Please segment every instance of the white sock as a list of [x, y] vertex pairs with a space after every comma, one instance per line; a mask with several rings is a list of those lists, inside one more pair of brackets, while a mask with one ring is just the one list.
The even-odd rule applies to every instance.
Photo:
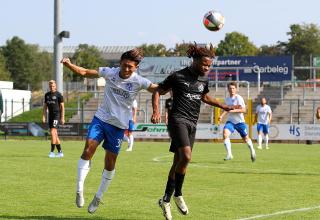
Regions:
[[230, 139], [228, 138], [227, 137], [224, 141], [224, 145], [227, 152], [227, 156], [232, 156], [231, 143]]
[[267, 133], [265, 136], [265, 141], [266, 147], [268, 147], [269, 137]]
[[123, 140], [129, 142], [129, 139], [127, 135], [124, 135], [123, 138]]
[[131, 149], [132, 149], [134, 141], [134, 138], [132, 134], [130, 134], [129, 137], [128, 148]]
[[115, 169], [111, 171], [109, 171], [105, 169], [104, 168], [102, 175], [102, 177], [100, 185], [97, 194], [96, 192], [96, 197], [100, 199], [102, 198], [104, 192], [106, 192], [113, 178], [115, 173]]
[[84, 182], [87, 175], [90, 169], [90, 160], [83, 160], [81, 157], [78, 162], [78, 168], [77, 185], [77, 192], [83, 192], [84, 188]]
[[261, 147], [262, 143], [262, 135], [260, 134], [258, 134], [258, 146]]
[[251, 152], [251, 154], [255, 154], [255, 151], [253, 147], [252, 141], [249, 137], [247, 141], [248, 142], [246, 142]]

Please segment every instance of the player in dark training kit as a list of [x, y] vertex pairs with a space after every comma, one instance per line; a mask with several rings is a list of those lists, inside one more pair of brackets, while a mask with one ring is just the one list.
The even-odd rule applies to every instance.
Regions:
[[[54, 80], [50, 80], [49, 83], [49, 87], [50, 91], [45, 94], [45, 99], [43, 107], [42, 120], [43, 123], [47, 122], [46, 121], [47, 111], [48, 109], [48, 124], [50, 129], [51, 139], [51, 149], [49, 155], [50, 158], [56, 157], [64, 157], [63, 153], [61, 149], [60, 139], [59, 139], [57, 130], [59, 123], [64, 124], [64, 107], [63, 96], [57, 91], [56, 87], [56, 83]], [[55, 155], [54, 151], [55, 147], [57, 148], [58, 152], [57, 156]]]
[[193, 58], [192, 65], [179, 71], [173, 73], [164, 80], [153, 94], [152, 98], [153, 110], [153, 114], [151, 119], [152, 123], [159, 123], [161, 118], [159, 110], [159, 96], [165, 94], [171, 89], [173, 93], [173, 100], [172, 109], [169, 116], [168, 125], [171, 140], [170, 151], [174, 153], [173, 163], [169, 173], [164, 196], [159, 200], [159, 204], [166, 219], [168, 220], [172, 219], [170, 203], [171, 197], [174, 191], [174, 201], [182, 215], [188, 215], [188, 208], [182, 196], [182, 187], [186, 172], [187, 166], [191, 159], [192, 149], [194, 143], [197, 123], [200, 111], [201, 101], [207, 104], [221, 108], [228, 112], [235, 107], [222, 104], [215, 99], [209, 96], [208, 81], [206, 74], [209, 70], [212, 64], [212, 59], [214, 56], [214, 50], [212, 45], [208, 48], [200, 47], [196, 45], [190, 45], [189, 49], [187, 52], [188, 57]]

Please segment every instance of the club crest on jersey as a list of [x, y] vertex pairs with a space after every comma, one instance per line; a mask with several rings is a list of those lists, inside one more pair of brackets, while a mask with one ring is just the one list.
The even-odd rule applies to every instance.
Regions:
[[204, 88], [203, 84], [200, 84], [198, 87], [198, 91], [201, 92], [205, 91], [204, 90]]
[[133, 87], [132, 83], [127, 83], [126, 86], [127, 90], [132, 91]]

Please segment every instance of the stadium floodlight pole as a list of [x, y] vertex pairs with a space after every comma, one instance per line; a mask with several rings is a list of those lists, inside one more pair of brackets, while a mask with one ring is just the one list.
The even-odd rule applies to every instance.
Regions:
[[63, 50], [62, 39], [64, 38], [68, 38], [70, 37], [70, 33], [68, 31], [64, 31], [60, 32], [61, 8], [61, 0], [54, 0], [54, 63], [54, 77], [57, 85], [57, 89], [62, 95], [63, 93], [63, 65], [59, 62], [62, 60], [63, 54]]

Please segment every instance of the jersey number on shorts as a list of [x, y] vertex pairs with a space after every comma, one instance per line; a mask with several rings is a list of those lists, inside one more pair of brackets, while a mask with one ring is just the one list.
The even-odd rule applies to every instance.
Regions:
[[53, 120], [53, 126], [56, 127], [58, 123], [58, 120]]
[[117, 143], [116, 148], [120, 148], [120, 147], [122, 143], [122, 139], [117, 139], [118, 145]]

